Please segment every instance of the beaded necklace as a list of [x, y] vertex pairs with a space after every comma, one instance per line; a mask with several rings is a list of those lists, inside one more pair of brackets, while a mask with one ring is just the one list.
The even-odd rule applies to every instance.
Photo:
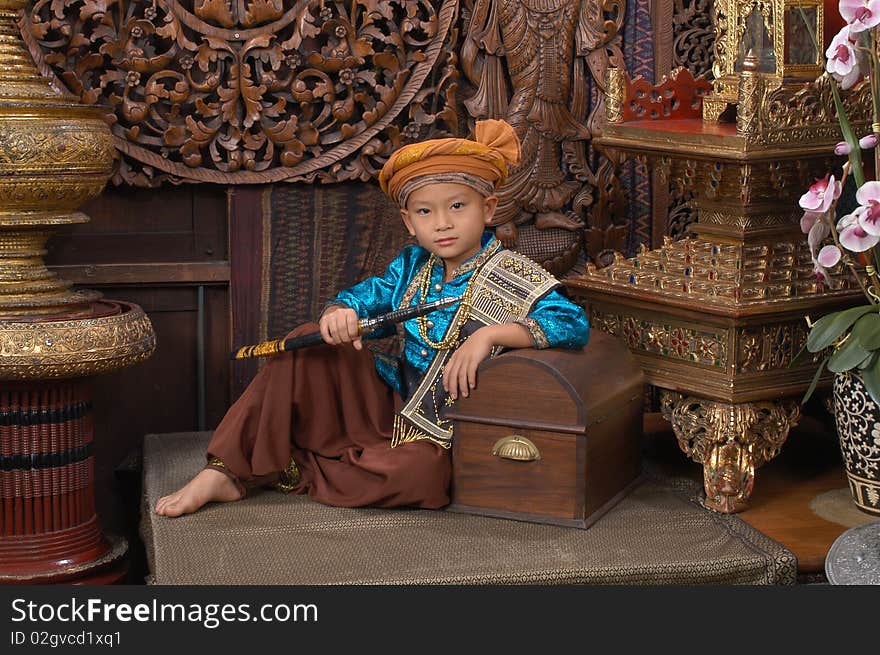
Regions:
[[[453, 348], [457, 345], [461, 329], [469, 317], [472, 297], [472, 287], [477, 277], [476, 271], [469, 281], [462, 295], [460, 303], [460, 309], [456, 314], [454, 319], [455, 323], [451, 325], [443, 339], [437, 342], [432, 341], [427, 335], [428, 325], [428, 317], [424, 315], [417, 318], [418, 331], [422, 339], [427, 345], [436, 350], [445, 350]], [[420, 273], [420, 296], [419, 304], [424, 304], [427, 299], [432, 274], [434, 266], [438, 258], [432, 253], [428, 261]]]

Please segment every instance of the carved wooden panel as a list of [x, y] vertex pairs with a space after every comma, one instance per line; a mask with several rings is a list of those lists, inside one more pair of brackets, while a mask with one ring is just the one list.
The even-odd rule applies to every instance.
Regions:
[[689, 228], [696, 219], [696, 212], [692, 205], [693, 194], [676, 189], [672, 191], [667, 212], [668, 212], [668, 217], [666, 225], [666, 234], [676, 240], [689, 236]]
[[647, 120], [671, 120], [700, 118], [702, 110], [702, 98], [710, 93], [711, 85], [703, 78], [695, 79], [686, 68], [678, 68], [668, 75], [659, 83], [655, 85], [641, 77], [631, 79], [628, 75], [625, 81], [625, 101], [622, 108], [622, 121]]
[[[703, 75], [710, 81], [713, 76], [712, 69], [714, 58], [713, 0], [654, 0], [652, 7], [655, 53], [655, 76], [657, 80], [682, 66], [696, 77]], [[652, 217], [653, 222], [651, 245], [655, 247], [661, 245], [664, 236], [671, 236], [676, 239], [686, 236], [688, 226], [697, 218], [687, 195], [683, 195], [676, 189], [671, 189], [662, 178], [654, 174]]]
[[605, 71], [610, 62], [623, 67], [619, 32], [624, 20], [625, 0], [464, 0], [464, 13], [467, 19], [462, 50], [462, 71], [473, 89], [464, 103], [473, 118], [504, 118], [512, 124], [523, 142], [523, 157], [503, 189], [495, 221], [496, 233], [507, 245], [515, 245], [527, 254], [518, 237], [521, 227], [568, 232], [572, 235], [568, 246], [546, 261], [552, 271], [559, 273], [569, 269], [583, 249], [593, 255], [608, 248], [624, 249], [625, 230], [619, 184], [612, 164], [595, 156], [589, 146], [592, 135], [601, 130], [604, 115], [604, 97], [596, 91], [605, 85]]
[[348, 0], [342, 1], [306, 0], [36, 0], [22, 24], [32, 52], [46, 74], [54, 74], [86, 103], [106, 105], [117, 147], [124, 155], [115, 181], [151, 187], [166, 179], [240, 184], [294, 180], [329, 182], [373, 177], [391, 151], [404, 141], [458, 132], [455, 91], [457, 75], [454, 63], [456, 0]]
[[[583, 251], [625, 250], [627, 233], [625, 210], [614, 165], [591, 151], [590, 140], [604, 122], [603, 85], [608, 64], [623, 65], [620, 32], [626, 17], [624, 0], [187, 0], [36, 0], [23, 19], [22, 29], [41, 70], [91, 104], [104, 105], [121, 156], [114, 182], [153, 187], [163, 182], [200, 181], [234, 184], [285, 181], [328, 182], [373, 179], [389, 154], [402, 143], [431, 137], [466, 134], [477, 118], [504, 117], [514, 125], [523, 142], [523, 159], [502, 191], [495, 231], [504, 242], [535, 256], [558, 275], [569, 270]], [[528, 230], [529, 239], [518, 239], [520, 228]]]
[[673, 68], [685, 67], [696, 77], [706, 75], [707, 79], [712, 79], [712, 67], [714, 60], [712, 45], [714, 41], [713, 16], [713, 0], [674, 0], [673, 31]]

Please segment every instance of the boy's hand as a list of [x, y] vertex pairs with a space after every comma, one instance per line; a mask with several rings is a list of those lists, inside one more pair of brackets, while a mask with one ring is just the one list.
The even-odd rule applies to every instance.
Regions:
[[459, 393], [466, 398], [469, 394], [470, 390], [476, 387], [476, 375], [479, 364], [489, 355], [494, 344], [489, 331], [485, 327], [477, 330], [463, 343], [454, 352], [445, 366], [442, 376], [443, 386], [452, 400], [457, 399]]
[[339, 345], [350, 341], [356, 350], [362, 350], [362, 341], [358, 331], [358, 316], [354, 309], [340, 305], [328, 307], [319, 320], [320, 332], [325, 342], [332, 345]]

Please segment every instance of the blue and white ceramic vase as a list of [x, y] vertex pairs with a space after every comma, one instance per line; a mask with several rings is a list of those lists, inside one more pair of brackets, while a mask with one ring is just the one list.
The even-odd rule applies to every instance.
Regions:
[[872, 400], [859, 376], [850, 371], [835, 375], [834, 379], [833, 396], [835, 419], [846, 472], [853, 500], [859, 509], [870, 514], [880, 515], [880, 407]]

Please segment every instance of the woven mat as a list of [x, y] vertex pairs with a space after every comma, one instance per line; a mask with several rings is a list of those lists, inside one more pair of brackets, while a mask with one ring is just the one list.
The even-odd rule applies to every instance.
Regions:
[[144, 446], [144, 511], [140, 530], [147, 548], [151, 584], [621, 584], [625, 585], [696, 584], [795, 584], [797, 564], [794, 554], [735, 516], [714, 513], [697, 504], [698, 487], [690, 480], [672, 480], [650, 472], [646, 480], [588, 530], [558, 527], [439, 511], [408, 509], [392, 510], [332, 508], [299, 496], [284, 495], [267, 489], [241, 502], [208, 505], [193, 515], [175, 519], [159, 517], [150, 511], [159, 497], [181, 486], [201, 466], [209, 433], [147, 435]]

